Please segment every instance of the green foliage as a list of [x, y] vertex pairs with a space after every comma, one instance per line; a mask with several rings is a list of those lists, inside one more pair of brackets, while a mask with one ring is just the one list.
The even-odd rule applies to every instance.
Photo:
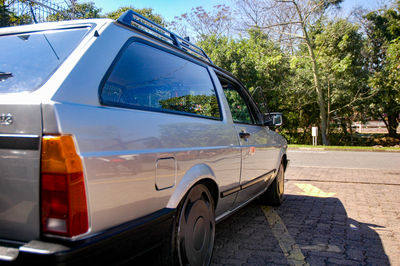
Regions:
[[1, 3], [0, 4], [0, 27], [2, 27], [12, 25], [12, 21], [13, 13], [9, 11], [8, 6], [3, 2]]
[[93, 2], [86, 2], [88, 3], [75, 4], [71, 9], [72, 13], [73, 13], [75, 18], [83, 19], [90, 18], [99, 18], [100, 16], [101, 8], [97, 8]]
[[332, 6], [335, 7], [339, 7], [339, 5], [344, 1], [342, 0], [310, 0], [309, 2], [315, 7], [314, 10], [314, 12], [322, 14], [326, 10], [330, 7]]
[[261, 32], [256, 30], [251, 30], [248, 39], [242, 39], [236, 40], [225, 37], [218, 38], [214, 35], [210, 36], [199, 43], [215, 64], [220, 67], [227, 70], [240, 79], [251, 92], [257, 87], [261, 87], [264, 91], [269, 101], [270, 109], [277, 110], [281, 100], [279, 90], [283, 85], [288, 73], [289, 67], [289, 62], [277, 45], [268, 39], [266, 35]]
[[398, 66], [399, 58], [400, 22], [400, 1], [397, 8], [392, 8], [385, 10], [380, 10], [372, 12], [366, 15], [368, 23], [367, 31], [368, 37], [367, 47], [368, 57], [368, 69], [370, 73], [369, 83], [372, 88], [373, 97], [370, 103], [370, 111], [373, 116], [383, 118], [391, 137], [397, 137], [396, 129], [399, 125], [400, 105], [399, 97], [400, 93], [399, 80], [399, 70]]
[[21, 16], [17, 16], [16, 14], [9, 10], [9, 4], [7, 4], [11, 1], [6, 1], [2, 0], [4, 1], [0, 1], [0, 27], [13, 26], [19, 25], [22, 24], [27, 24], [32, 23], [32, 18], [26, 15]]
[[[387, 54], [387, 64], [386, 66], [388, 74], [387, 80], [388, 82], [388, 86], [397, 89], [396, 93], [393, 95], [395, 96], [394, 100], [398, 103], [400, 103], [400, 49], [400, 37], [391, 42], [388, 47]], [[396, 107], [396, 111], [400, 113], [400, 104]]]
[[59, 12], [48, 16], [47, 19], [49, 21], [56, 21], [74, 19], [81, 19], [96, 18], [100, 18], [101, 8], [97, 8], [93, 2], [87, 2], [85, 3], [76, 3], [69, 8], [69, 9], [62, 13]]
[[224, 93], [227, 99], [231, 112], [232, 118], [234, 122], [245, 123], [251, 123], [252, 119], [249, 111], [243, 99], [236, 90], [230, 89], [225, 89], [224, 87]]
[[[361, 115], [365, 106], [364, 102], [368, 95], [368, 88], [367, 84], [368, 74], [365, 68], [365, 60], [363, 56], [363, 47], [364, 41], [358, 27], [346, 20], [319, 22], [310, 30], [310, 38], [312, 38], [320, 76], [320, 81], [326, 103], [328, 116], [328, 131], [329, 135], [340, 127], [345, 135], [353, 120], [364, 119]], [[291, 108], [290, 116], [285, 118], [285, 123], [289, 123], [292, 129], [290, 137], [296, 136], [293, 141], [304, 141], [305, 135], [310, 135], [310, 126], [319, 124], [318, 107], [314, 100], [316, 96], [312, 81], [313, 75], [311, 64], [311, 60], [308, 56], [308, 52], [305, 45], [300, 47], [297, 53], [291, 57], [290, 66], [292, 71], [291, 84], [292, 90], [288, 98], [295, 103]], [[297, 128], [302, 128], [302, 134], [297, 134]]]
[[[317, 34], [315, 42], [317, 54], [319, 55], [317, 59], [320, 66], [321, 76], [321, 81], [324, 88], [330, 90], [328, 101], [330, 102], [330, 108], [338, 118], [351, 115], [354, 107], [358, 101], [362, 99], [361, 95], [366, 95], [368, 89], [367, 84], [368, 73], [364, 67], [364, 58], [362, 54], [363, 50], [363, 39], [358, 27], [345, 20], [340, 20], [336, 22], [329, 22], [321, 34]], [[347, 108], [342, 108], [350, 104]]]
[[160, 25], [165, 26], [166, 26], [166, 22], [165, 21], [161, 16], [161, 15], [153, 13], [153, 9], [152, 8], [148, 8], [138, 9], [131, 6], [124, 6], [126, 7], [121, 7], [117, 9], [118, 10], [106, 14], [106, 17], [116, 20], [126, 11], [129, 10], [133, 10], [138, 13], [146, 17]]

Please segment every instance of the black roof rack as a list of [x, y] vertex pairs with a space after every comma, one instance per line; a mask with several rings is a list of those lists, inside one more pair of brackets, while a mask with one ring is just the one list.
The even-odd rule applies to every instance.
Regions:
[[168, 30], [138, 13], [131, 10], [127, 10], [116, 21], [120, 23], [129, 27], [143, 31], [157, 38], [172, 44], [178, 48], [195, 56], [211, 63], [212, 64], [211, 60], [204, 51], [204, 50], [197, 46], [191, 43], [187, 40]]

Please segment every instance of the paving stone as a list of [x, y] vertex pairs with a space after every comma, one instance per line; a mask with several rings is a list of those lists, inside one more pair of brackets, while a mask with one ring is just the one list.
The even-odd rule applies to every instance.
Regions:
[[244, 265], [265, 265], [266, 263], [265, 259], [261, 256], [257, 256], [254, 255], [250, 256], [247, 260], [247, 264]]
[[359, 261], [363, 261], [365, 259], [364, 252], [360, 249], [352, 248], [350, 249], [346, 249], [346, 254], [349, 259]]
[[306, 260], [307, 263], [312, 266], [313, 265], [325, 265], [327, 261], [327, 257], [315, 256], [310, 256], [312, 257], [307, 257]]
[[332, 252], [320, 251], [308, 251], [307, 253], [307, 257], [311, 257], [316, 256], [323, 257], [334, 258], [341, 259], [345, 259], [345, 254], [343, 253]]
[[365, 262], [361, 261], [355, 261], [343, 259], [339, 259], [330, 257], [331, 258], [328, 258], [326, 265], [336, 265], [347, 266], [351, 265], [352, 266], [361, 265], [365, 265]]
[[[380, 258], [368, 257], [370, 258], [366, 258], [366, 264], [369, 265], [374, 265], [379, 266], [386, 265], [390, 265], [389, 261], [387, 257], [385, 258]], [[397, 264], [392, 264], [395, 265]]]

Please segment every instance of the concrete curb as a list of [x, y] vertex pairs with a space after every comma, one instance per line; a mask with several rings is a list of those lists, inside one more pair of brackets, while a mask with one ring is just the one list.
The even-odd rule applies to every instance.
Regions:
[[315, 147], [317, 148], [307, 147], [294, 147], [288, 146], [288, 150], [303, 150], [308, 151], [312, 150], [319, 151], [347, 151], [366, 152], [390, 152], [399, 153], [400, 151], [400, 150], [396, 149], [382, 149], [378, 148], [364, 149], [356, 149], [358, 148], [352, 149], [347, 149], [329, 148]]

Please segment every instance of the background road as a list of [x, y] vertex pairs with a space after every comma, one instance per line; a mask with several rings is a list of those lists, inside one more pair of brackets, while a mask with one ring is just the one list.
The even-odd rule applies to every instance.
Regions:
[[394, 170], [400, 170], [400, 152], [370, 152], [348, 151], [330, 151], [322, 150], [320, 151], [316, 150], [297, 149], [287, 151], [291, 166], [300, 167], [318, 167], [358, 169], [371, 169]]

